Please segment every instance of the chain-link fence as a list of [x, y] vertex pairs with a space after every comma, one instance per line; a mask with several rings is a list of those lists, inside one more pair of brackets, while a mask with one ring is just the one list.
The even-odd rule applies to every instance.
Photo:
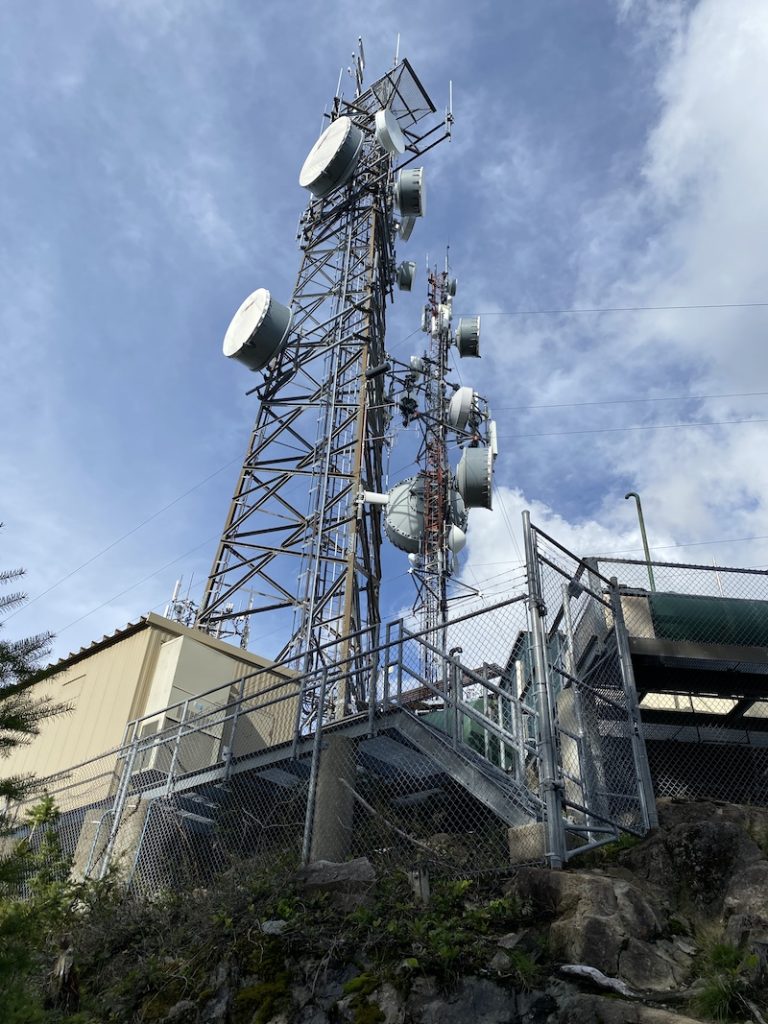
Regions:
[[510, 833], [541, 817], [535, 781], [534, 711], [520, 701], [511, 653], [526, 624], [523, 597], [488, 607], [478, 607], [442, 626], [435, 634], [413, 632], [400, 620], [389, 624], [379, 647], [348, 638], [326, 654], [326, 667], [301, 675], [291, 663], [270, 668], [130, 723], [122, 747], [43, 782], [45, 790], [57, 800], [60, 842], [78, 877], [100, 877], [112, 868], [137, 892], [148, 894], [162, 888], [201, 885], [240, 858], [293, 862], [312, 859], [340, 860], [359, 854], [407, 865], [430, 863], [441, 870], [464, 874], [508, 865], [512, 848], [516, 860], [540, 860], [539, 843], [511, 845]]
[[671, 563], [600, 559], [600, 572], [617, 580], [633, 663], [648, 754], [657, 795], [689, 799], [713, 799], [765, 805], [768, 801], [768, 571]]
[[478, 599], [438, 628], [420, 631], [412, 619], [392, 621], [378, 633], [346, 637], [325, 649], [312, 672], [301, 672], [299, 659], [275, 665], [129, 724], [123, 746], [44, 782], [60, 808], [59, 833], [77, 876], [98, 877], [113, 869], [138, 893], [202, 884], [242, 858], [291, 864], [320, 859], [338, 861], [358, 854], [418, 872], [426, 863], [435, 870], [463, 875], [530, 863], [557, 865], [626, 831], [642, 834], [654, 819], [619, 593], [603, 574], [527, 524], [528, 589], [494, 605]]

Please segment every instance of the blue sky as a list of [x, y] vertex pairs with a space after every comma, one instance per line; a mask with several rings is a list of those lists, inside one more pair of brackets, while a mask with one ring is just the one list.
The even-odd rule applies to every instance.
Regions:
[[[400, 252], [420, 265], [416, 286], [390, 313], [392, 348], [418, 325], [425, 255], [437, 260], [448, 242], [459, 283], [456, 312], [483, 314], [483, 359], [461, 367], [462, 380], [487, 395], [498, 422], [503, 448], [496, 467], [501, 498], [493, 513], [473, 512], [463, 577], [497, 593], [513, 581], [520, 509], [531, 508], [537, 521], [580, 552], [637, 551], [639, 540], [626, 489], [642, 492], [652, 545], [671, 558], [767, 565], [765, 423], [669, 428], [678, 423], [768, 418], [766, 375], [767, 309], [760, 307], [565, 315], [508, 315], [527, 310], [768, 302], [766, 263], [768, 131], [762, 108], [768, 85], [768, 27], [760, 1], [520, 0], [462, 5], [436, 23], [433, 7], [376, 3], [249, 3], [232, 0], [39, 0], [33, 5], [9, 2], [0, 9], [0, 271], [3, 362], [0, 449], [0, 565], [25, 565], [31, 603], [7, 624], [11, 636], [47, 628], [58, 632], [57, 654], [75, 649], [153, 608], [161, 610], [180, 574], [197, 589], [207, 574], [256, 409], [244, 392], [254, 381], [220, 356], [221, 337], [242, 298], [261, 285], [287, 301], [299, 263], [294, 230], [305, 200], [297, 175], [359, 34], [364, 34], [369, 80], [391, 63], [396, 37], [439, 107], [454, 80], [455, 135], [427, 157], [429, 213]], [[58, 581], [153, 515], [150, 521], [59, 585]], [[396, 610], [401, 593], [394, 588], [384, 612]]]

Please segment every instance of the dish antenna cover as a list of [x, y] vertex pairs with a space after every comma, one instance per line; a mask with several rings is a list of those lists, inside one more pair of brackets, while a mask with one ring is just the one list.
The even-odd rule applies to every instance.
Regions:
[[447, 534], [447, 545], [451, 552], [455, 555], [461, 552], [466, 545], [467, 537], [466, 533], [459, 527], [454, 524], [449, 527]]
[[476, 411], [477, 395], [471, 387], [464, 386], [459, 388], [451, 398], [448, 407], [448, 421], [453, 428], [460, 431], [465, 429], [472, 416]]
[[247, 297], [235, 314], [225, 334], [223, 345], [223, 354], [242, 363], [253, 371], [262, 370], [282, 349], [290, 329], [292, 314], [290, 309], [273, 299], [268, 289], [260, 288]]
[[406, 149], [406, 140], [396, 117], [389, 108], [383, 108], [375, 114], [375, 132], [376, 140], [385, 152], [391, 155], [401, 155]]
[[398, 233], [403, 241], [407, 241], [410, 237], [412, 233], [416, 218], [412, 216], [403, 216], [398, 227]]
[[[420, 475], [407, 479], [390, 490], [384, 521], [384, 527], [387, 537], [394, 546], [410, 554], [416, 554], [420, 551], [424, 534], [424, 478]], [[466, 527], [468, 518], [464, 500], [457, 488], [451, 488], [448, 497], [452, 522], [462, 533]], [[456, 534], [456, 542], [460, 543], [460, 538]]]
[[403, 261], [398, 265], [396, 275], [398, 287], [401, 290], [410, 292], [416, 273], [416, 263], [413, 261]]
[[334, 120], [322, 133], [308, 155], [302, 167], [299, 178], [300, 187], [307, 188], [316, 198], [323, 198], [348, 181], [355, 169], [362, 150], [363, 140], [363, 132], [346, 115]]
[[403, 217], [420, 217], [425, 215], [426, 197], [423, 168], [410, 168], [399, 171], [395, 187], [395, 196], [398, 207]]
[[389, 497], [384, 523], [385, 533], [392, 544], [399, 549], [412, 554], [419, 553], [424, 528], [423, 503], [424, 482], [420, 476], [407, 479], [390, 490]]
[[465, 448], [457, 469], [456, 477], [458, 489], [465, 503], [467, 508], [492, 508], [492, 487], [493, 455], [491, 449], [486, 447]]
[[479, 357], [480, 320], [480, 316], [460, 317], [456, 333], [456, 343], [461, 357]]

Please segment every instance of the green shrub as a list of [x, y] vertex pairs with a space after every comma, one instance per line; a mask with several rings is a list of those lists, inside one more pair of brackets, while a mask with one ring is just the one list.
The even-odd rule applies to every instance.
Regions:
[[761, 995], [756, 985], [756, 973], [758, 966], [758, 957], [735, 945], [722, 941], [713, 929], [704, 929], [700, 938], [702, 951], [698, 961], [699, 973], [703, 985], [692, 1001], [692, 1007], [696, 1012], [717, 1022], [740, 1021], [751, 1017], [749, 1002]]

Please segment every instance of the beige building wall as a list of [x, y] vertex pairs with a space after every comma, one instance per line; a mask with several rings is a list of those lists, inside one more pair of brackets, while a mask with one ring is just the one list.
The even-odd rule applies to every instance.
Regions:
[[117, 644], [64, 666], [61, 671], [40, 683], [34, 692], [37, 697], [48, 697], [54, 702], [70, 704], [70, 710], [43, 723], [38, 737], [28, 744], [15, 748], [3, 762], [3, 773], [9, 775], [33, 773], [39, 777], [45, 777], [91, 758], [120, 744], [126, 724], [133, 714], [137, 692], [150, 669], [160, 638], [151, 629], [145, 629], [128, 636]]
[[[129, 723], [144, 718], [137, 729], [129, 729], [129, 735], [150, 735], [172, 728], [179, 721], [181, 708], [165, 710], [171, 705], [188, 701], [188, 716], [206, 713], [223, 707], [240, 692], [236, 681], [269, 667], [269, 661], [152, 613], [143, 620], [53, 665], [53, 674], [39, 684], [38, 695], [71, 706], [69, 711], [42, 724], [40, 735], [28, 744], [15, 749], [3, 762], [4, 775], [33, 774], [40, 778], [55, 775], [91, 759], [97, 759], [90, 767], [71, 774], [69, 806], [96, 799], [110, 791], [116, 757], [100, 756], [122, 744]], [[261, 690], [291, 676], [265, 671], [242, 684], [249, 699], [238, 721], [234, 745], [236, 756], [291, 739], [296, 706], [295, 684], [289, 680], [279, 693], [287, 698], [281, 705], [259, 710]], [[202, 734], [185, 742], [185, 769], [190, 770], [221, 759], [223, 746], [232, 742], [231, 727], [219, 717]], [[154, 767], [168, 767], [159, 761]]]

